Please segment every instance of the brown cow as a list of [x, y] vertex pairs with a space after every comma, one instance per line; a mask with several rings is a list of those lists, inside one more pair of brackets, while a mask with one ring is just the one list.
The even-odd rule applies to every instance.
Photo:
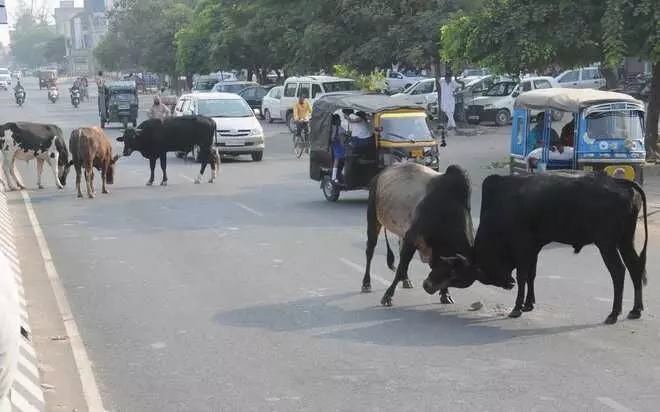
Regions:
[[87, 193], [89, 198], [94, 198], [95, 194], [93, 184], [94, 175], [93, 168], [101, 171], [102, 187], [102, 193], [109, 193], [105, 184], [113, 184], [115, 163], [120, 156], [118, 155], [112, 156], [112, 148], [109, 140], [103, 130], [98, 127], [83, 127], [72, 130], [69, 145], [69, 149], [72, 155], [72, 159], [66, 167], [73, 165], [76, 171], [76, 185], [78, 197], [83, 197], [80, 186], [81, 180], [81, 171], [84, 166]]

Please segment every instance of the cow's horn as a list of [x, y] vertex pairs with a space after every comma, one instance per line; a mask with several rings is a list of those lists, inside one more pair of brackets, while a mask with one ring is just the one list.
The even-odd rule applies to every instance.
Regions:
[[463, 262], [467, 262], [468, 261], [467, 257], [466, 257], [463, 255], [458, 253], [457, 252], [456, 257]]
[[459, 257], [455, 256], [441, 256], [438, 258], [444, 261], [451, 261], [459, 259]]

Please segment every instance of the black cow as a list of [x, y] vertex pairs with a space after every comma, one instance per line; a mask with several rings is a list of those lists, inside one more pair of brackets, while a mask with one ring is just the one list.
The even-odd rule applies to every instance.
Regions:
[[[626, 266], [629, 271], [634, 287], [634, 304], [628, 315], [629, 320], [639, 318], [643, 309], [642, 285], [646, 284], [647, 214], [646, 195], [637, 183], [604, 175], [548, 173], [528, 176], [489, 176], [483, 181], [482, 192], [481, 219], [475, 240], [475, 248], [470, 258], [476, 270], [464, 271], [461, 276], [471, 272], [472, 278], [465, 278], [449, 283], [455, 287], [465, 287], [476, 279], [488, 284], [499, 285], [512, 282], [511, 273], [516, 268], [518, 289], [515, 305], [509, 316], [517, 319], [524, 311], [532, 311], [535, 303], [534, 285], [538, 254], [545, 245], [555, 242], [571, 245], [577, 255], [585, 245], [593, 244], [598, 248], [613, 281], [614, 295], [612, 311], [605, 320], [606, 325], [616, 323], [622, 309], [622, 299]], [[645, 234], [644, 245], [639, 256], [633, 247], [639, 209], [643, 210]], [[525, 285], [527, 285], [527, 295], [525, 300]]]
[[[470, 252], [474, 240], [470, 204], [471, 190], [469, 180], [464, 170], [455, 165], [450, 165], [443, 174], [421, 171], [422, 166], [411, 164], [388, 168], [372, 182], [370, 193], [368, 211], [367, 267], [363, 283], [363, 291], [370, 291], [370, 280], [369, 269], [377, 238], [382, 225], [393, 227], [402, 227], [403, 237], [400, 252], [400, 259], [393, 282], [381, 299], [381, 305], [390, 306], [397, 284], [407, 279], [407, 271], [415, 251], [419, 249], [422, 260], [431, 266], [432, 272], [422, 286], [430, 293], [429, 277], [447, 278], [455, 270], [459, 272], [466, 268], [466, 257]], [[402, 189], [407, 184], [412, 186], [415, 182], [424, 182], [423, 190], [412, 189], [405, 194], [383, 193], [382, 183], [389, 183]], [[412, 210], [408, 209], [409, 217], [402, 216], [398, 209], [388, 213], [383, 207], [401, 209], [401, 205], [412, 205]], [[392, 253], [388, 245], [388, 266], [392, 263]], [[448, 298], [448, 291], [443, 287], [443, 297]], [[398, 199], [384, 200], [388, 196], [393, 196]], [[443, 303], [452, 303], [446, 299]], [[419, 193], [422, 198], [417, 199]]]
[[199, 156], [201, 163], [199, 175], [194, 183], [199, 184], [209, 162], [213, 173], [208, 183], [213, 183], [216, 176], [216, 168], [219, 164], [219, 157], [217, 151], [212, 147], [216, 132], [216, 125], [213, 119], [203, 116], [183, 116], [164, 119], [150, 119], [143, 122], [135, 129], [131, 128], [126, 129], [121, 137], [116, 140], [124, 143], [123, 156], [130, 156], [134, 150], [141, 153], [143, 157], [149, 159], [151, 175], [147, 185], [152, 185], [154, 180], [154, 171], [157, 159], [160, 159], [160, 163], [163, 173], [162, 186], [167, 185], [167, 152], [182, 152], [189, 153], [195, 145], [199, 147]]
[[[69, 169], [67, 165], [69, 161], [68, 151], [61, 128], [52, 124], [44, 124], [28, 122], [11, 122], [0, 125], [0, 147], [3, 157], [3, 168], [8, 180], [8, 184], [11, 190], [15, 190], [17, 185], [21, 190], [26, 188], [16, 175], [15, 166], [15, 160], [22, 160], [29, 161], [33, 159], [37, 159], [37, 186], [42, 189], [43, 185], [41, 180], [44, 162], [48, 163], [53, 173], [56, 185], [60, 190], [65, 185]], [[16, 187], [12, 180], [16, 181]]]

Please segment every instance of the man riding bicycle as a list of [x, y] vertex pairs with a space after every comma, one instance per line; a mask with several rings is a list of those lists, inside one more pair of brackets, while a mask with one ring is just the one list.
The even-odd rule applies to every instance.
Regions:
[[301, 94], [297, 102], [293, 108], [293, 118], [296, 125], [296, 129], [295, 136], [301, 136], [304, 129], [309, 134], [309, 126], [308, 126], [312, 111], [312, 108], [309, 102], [304, 94]]

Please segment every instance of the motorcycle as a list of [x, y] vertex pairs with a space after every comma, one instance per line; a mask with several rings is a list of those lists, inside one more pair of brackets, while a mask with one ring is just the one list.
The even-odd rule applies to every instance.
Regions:
[[15, 93], [15, 100], [19, 107], [21, 107], [25, 101], [25, 92], [24, 90], [20, 90]]
[[59, 97], [59, 93], [58, 89], [54, 88], [50, 88], [48, 92], [48, 99], [53, 103], [55, 103]]
[[81, 94], [79, 90], [72, 90], [71, 93], [71, 102], [74, 107], [77, 108], [80, 103], [81, 99]]

